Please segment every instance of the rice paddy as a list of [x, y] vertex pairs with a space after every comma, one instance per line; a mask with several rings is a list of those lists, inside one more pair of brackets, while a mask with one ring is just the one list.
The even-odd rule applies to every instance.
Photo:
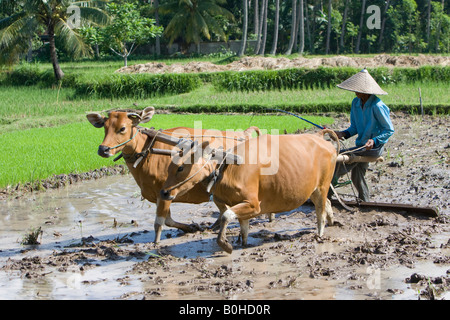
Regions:
[[[2, 147], [2, 154], [0, 158], [0, 188], [45, 179], [54, 175], [86, 172], [99, 168], [116, 164], [112, 159], [105, 159], [97, 156], [97, 150], [103, 139], [104, 130], [95, 128], [86, 120], [82, 122], [76, 122], [54, 127], [42, 127], [11, 131], [0, 135], [0, 143]], [[205, 129], [231, 130], [244, 130], [250, 126], [257, 126], [261, 129], [265, 129], [269, 132], [277, 133], [271, 129], [276, 129], [281, 133], [287, 132], [292, 133], [312, 126], [296, 118], [287, 116], [269, 116], [259, 115], [255, 116], [237, 115], [213, 115], [199, 114], [195, 115], [167, 114], [158, 114], [145, 126], [158, 128], [168, 128], [180, 126], [195, 127], [201, 127]], [[332, 124], [333, 119], [324, 117], [313, 116], [307, 119], [325, 126]], [[123, 159], [118, 162], [123, 164]]]
[[[86, 112], [137, 106], [142, 109], [147, 106], [153, 106], [157, 109], [174, 108], [179, 111], [212, 106], [222, 107], [226, 111], [228, 106], [243, 105], [261, 106], [261, 114], [156, 114], [148, 125], [159, 129], [179, 126], [194, 127], [197, 121], [201, 121], [202, 129], [243, 130], [250, 126], [257, 126], [262, 129], [277, 129], [282, 133], [286, 132], [290, 133], [305, 129], [311, 125], [294, 117], [286, 116], [267, 115], [263, 108], [279, 108], [300, 105], [311, 106], [311, 114], [315, 114], [314, 104], [350, 104], [355, 94], [337, 88], [319, 89], [242, 92], [226, 92], [217, 90], [213, 85], [209, 83], [188, 93], [158, 96], [144, 99], [128, 98], [109, 99], [90, 96], [75, 96], [75, 89], [64, 87], [18, 86], [0, 85], [0, 143], [2, 147], [0, 158], [0, 188], [45, 179], [57, 174], [80, 173], [115, 164], [111, 159], [103, 159], [97, 155], [97, 149], [103, 138], [103, 130], [96, 129], [89, 124], [85, 117]], [[419, 88], [421, 88], [423, 105], [448, 104], [449, 98], [448, 83], [423, 82], [419, 83], [398, 83], [383, 87], [390, 94], [382, 98], [387, 105], [417, 105], [419, 100]], [[68, 74], [75, 73], [82, 78], [94, 77], [98, 78], [111, 73], [119, 67], [121, 62], [84, 62], [64, 64], [63, 68]], [[316, 123], [332, 127], [333, 119], [321, 116], [309, 116], [302, 113], [302, 116]], [[48, 69], [50, 64], [39, 64], [38, 68]]]

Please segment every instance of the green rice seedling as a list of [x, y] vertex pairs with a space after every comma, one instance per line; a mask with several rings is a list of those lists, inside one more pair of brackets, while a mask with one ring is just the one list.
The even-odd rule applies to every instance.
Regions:
[[[42, 231], [41, 227], [37, 227], [39, 228], [31, 228], [23, 237], [21, 243], [23, 245], [37, 245], [41, 244], [42, 240], [43, 231]], [[39, 243], [38, 239], [40, 235], [41, 239], [41, 240]]]

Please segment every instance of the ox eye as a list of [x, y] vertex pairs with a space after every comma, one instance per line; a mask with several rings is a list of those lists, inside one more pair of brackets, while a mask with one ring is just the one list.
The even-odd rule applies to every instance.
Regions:
[[122, 127], [119, 131], [120, 132], [124, 132], [126, 129], [126, 127]]
[[179, 172], [183, 171], [184, 167], [183, 166], [179, 166], [181, 167], [178, 167], [177, 171]]

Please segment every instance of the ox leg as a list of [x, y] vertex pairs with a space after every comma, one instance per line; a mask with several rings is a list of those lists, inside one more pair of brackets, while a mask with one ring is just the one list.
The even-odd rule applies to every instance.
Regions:
[[218, 208], [219, 210], [219, 216], [215, 222], [211, 225], [210, 229], [215, 231], [219, 229], [220, 227], [220, 222], [224, 212], [227, 210], [227, 206], [221, 201], [215, 198], [214, 197], [214, 202]]
[[157, 203], [156, 217], [154, 225], [155, 233], [155, 243], [159, 243], [162, 231], [164, 225], [175, 228], [179, 229], [186, 233], [190, 233], [195, 232], [201, 230], [200, 226], [196, 224], [192, 224], [190, 225], [177, 222], [172, 219], [170, 209], [171, 201], [165, 201], [158, 198]]
[[224, 250], [229, 253], [231, 253], [233, 248], [231, 244], [227, 241], [226, 236], [226, 229], [230, 221], [237, 216], [241, 224], [241, 229], [242, 241], [243, 245], [247, 245], [248, 233], [249, 219], [259, 214], [261, 210], [259, 201], [255, 199], [253, 200], [247, 200], [230, 208], [228, 206], [226, 211], [223, 214], [220, 221], [221, 226], [217, 240], [218, 245]]
[[241, 230], [240, 234], [242, 238], [242, 246], [245, 247], [247, 246], [248, 235], [249, 231], [249, 219], [243, 220], [240, 219], [239, 221], [240, 225], [240, 230]]
[[[329, 221], [329, 215], [327, 211], [327, 206], [329, 201], [327, 198], [327, 194], [325, 191], [318, 188], [311, 195], [311, 200], [314, 204], [317, 218], [318, 233], [320, 237], [322, 237], [324, 232], [325, 222], [325, 218], [328, 218], [328, 222]], [[331, 204], [330, 202], [329, 207], [331, 210]]]
[[169, 215], [170, 217], [170, 201], [164, 201], [158, 198], [157, 203], [156, 216], [154, 224], [155, 236], [155, 243], [159, 243], [160, 241], [161, 235], [163, 228], [163, 227], [166, 223], [166, 220]]
[[328, 224], [329, 226], [334, 225], [334, 216], [331, 204], [331, 202], [327, 197], [325, 208], [327, 219]]
[[220, 228], [217, 240], [218, 245], [225, 251], [230, 254], [232, 253], [233, 248], [226, 238], [226, 232], [228, 224], [236, 217], [235, 213], [230, 209], [229, 209], [225, 211], [220, 219]]

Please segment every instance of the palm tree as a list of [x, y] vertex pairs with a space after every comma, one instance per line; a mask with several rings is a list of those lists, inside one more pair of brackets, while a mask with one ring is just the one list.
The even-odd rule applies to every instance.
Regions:
[[245, 52], [247, 39], [248, 25], [248, 0], [243, 0], [243, 32], [241, 45], [238, 54], [238, 56], [241, 57], [243, 56]]
[[[257, 37], [257, 42], [255, 48], [254, 53], [257, 54], [259, 53], [262, 39], [261, 39], [263, 23], [264, 11], [265, 6], [264, 4], [266, 0], [261, 0], [261, 8], [259, 12], [258, 23], [258, 29], [256, 33]], [[258, 10], [258, 7], [256, 6], [254, 10]], [[256, 3], [257, 5], [258, 1], [256, 1]]]
[[359, 29], [356, 46], [355, 51], [355, 53], [359, 53], [360, 51], [360, 46], [362, 33], [363, 29], [364, 17], [366, 5], [366, 0], [362, 0], [361, 13], [361, 15]]
[[[387, 0], [385, 6], [384, 12], [383, 13], [383, 17], [381, 22], [381, 26], [379, 38], [379, 51], [382, 51], [383, 38], [385, 26], [386, 21], [387, 17], [387, 12], [389, 8], [390, 2], [390, 0]], [[428, 36], [430, 35], [428, 34], [427, 34]]]
[[271, 55], [275, 55], [276, 53], [278, 39], [279, 29], [279, 22], [280, 4], [280, 0], [276, 0], [275, 22], [274, 27], [274, 34], [273, 39], [272, 48], [270, 52]]
[[296, 36], [296, 27], [295, 29], [296, 23], [296, 19], [297, 7], [296, 9], [297, 4], [297, 0], [292, 0], [292, 16], [291, 29], [290, 42], [289, 40], [288, 48], [285, 54], [289, 56], [292, 52], [294, 44], [294, 40]]
[[327, 28], [326, 47], [326, 54], [328, 54], [330, 50], [331, 29], [332, 10], [332, 4], [331, 0], [329, 0], [328, 3], [328, 17]]
[[300, 55], [302, 55], [304, 51], [304, 40], [305, 36], [304, 27], [304, 5], [303, 0], [300, 0], [299, 3], [299, 9], [300, 7], [299, 14], [299, 18], [298, 16], [299, 24], [299, 32], [300, 36], [299, 51], [298, 51]]
[[211, 31], [218, 35], [224, 40], [226, 40], [226, 36], [222, 28], [213, 17], [217, 15], [222, 15], [230, 20], [234, 20], [233, 14], [219, 5], [226, 4], [226, 0], [171, 0], [170, 2], [159, 6], [159, 14], [173, 14], [173, 17], [165, 29], [164, 33], [169, 39], [170, 46], [176, 39], [181, 39], [181, 45], [183, 53], [187, 51], [191, 43], [199, 44], [202, 35], [209, 39], [211, 38]]
[[265, 49], [267, 37], [267, 25], [268, 5], [268, 1], [270, 0], [264, 0], [263, 2], [264, 8], [264, 12], [262, 24], [263, 25], [262, 36], [261, 44], [259, 50], [258, 54], [263, 56], [265, 53]]
[[26, 35], [28, 37], [34, 33], [39, 26], [43, 27], [48, 37], [51, 60], [56, 80], [61, 80], [64, 74], [59, 65], [56, 49], [55, 38], [57, 36], [62, 40], [65, 47], [75, 58], [84, 55], [90, 55], [92, 50], [83, 40], [70, 23], [72, 16], [68, 8], [76, 5], [80, 14], [79, 18], [97, 23], [104, 23], [108, 21], [108, 16], [101, 9], [88, 6], [78, 6], [82, 4], [89, 4], [91, 0], [78, 2], [67, 0], [28, 0], [20, 3], [20, 10], [16, 13], [0, 21], [0, 48], [4, 51], [12, 51], [17, 55], [18, 42]]
[[[346, 0], [345, 3], [344, 13], [343, 16], [341, 32], [340, 41], [340, 49], [343, 50], [344, 50], [345, 42], [344, 43], [345, 37], [346, 27], [347, 17], [348, 13], [349, 5], [350, 0]], [[389, 0], [388, 1], [389, 3]]]

